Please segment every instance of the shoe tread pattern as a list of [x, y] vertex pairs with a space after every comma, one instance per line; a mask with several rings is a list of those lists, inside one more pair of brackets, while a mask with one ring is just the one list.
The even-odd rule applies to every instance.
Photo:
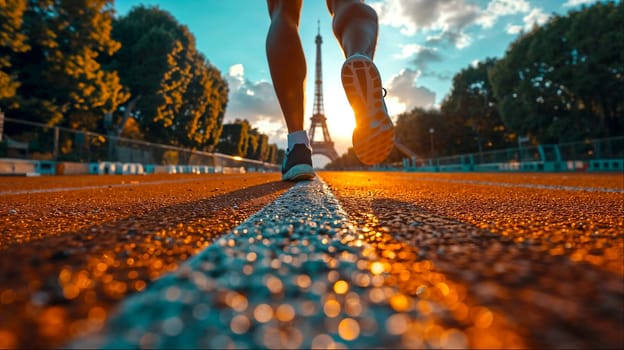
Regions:
[[356, 125], [352, 138], [354, 151], [359, 160], [364, 164], [371, 165], [380, 163], [386, 159], [394, 146], [394, 127], [384, 107], [380, 74], [374, 64], [368, 59], [358, 57], [347, 60], [343, 66], [341, 76], [347, 97], [355, 113]]

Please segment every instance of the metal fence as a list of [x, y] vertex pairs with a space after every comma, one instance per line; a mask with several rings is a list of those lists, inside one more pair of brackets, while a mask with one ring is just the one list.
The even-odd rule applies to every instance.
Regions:
[[610, 138], [589, 140], [580, 142], [556, 144], [537, 145], [477, 153], [435, 158], [420, 158], [404, 159], [402, 165], [404, 170], [411, 171], [585, 171], [624, 171], [624, 136]]
[[[205, 152], [90, 132], [60, 127], [53, 127], [38, 123], [3, 117], [4, 123], [0, 122], [0, 130], [4, 129], [4, 133], [0, 132], [0, 159], [10, 159], [36, 161], [38, 167], [59, 168], [56, 163], [69, 162], [98, 165], [89, 169], [89, 173], [121, 173], [128, 169], [136, 169], [129, 165], [140, 165], [145, 173], [156, 172], [178, 173], [183, 172], [230, 172], [279, 171], [279, 165], [217, 153]], [[535, 145], [485, 152], [434, 158], [417, 158], [405, 159], [399, 166], [408, 171], [612, 171], [624, 171], [624, 136], [609, 138], [553, 145]], [[4, 170], [0, 166], [0, 174]], [[52, 169], [48, 173], [55, 173]]]
[[137, 140], [56, 126], [51, 127], [43, 124], [4, 117], [4, 134], [0, 140], [0, 158], [9, 159], [18, 159], [47, 162], [103, 163], [118, 164], [141, 164], [144, 168], [163, 167], [174, 170], [169, 172], [195, 172], [200, 168], [201, 172], [254, 171], [279, 171], [279, 165], [213, 152], [205, 152], [178, 147], [153, 143]]

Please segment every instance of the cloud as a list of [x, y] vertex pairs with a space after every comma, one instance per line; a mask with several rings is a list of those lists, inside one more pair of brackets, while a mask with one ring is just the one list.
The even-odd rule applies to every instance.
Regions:
[[524, 27], [521, 25], [516, 25], [508, 24], [506, 27], [506, 32], [509, 34], [515, 35], [518, 34], [523, 31]]
[[432, 48], [420, 46], [415, 49], [413, 55], [412, 62], [415, 66], [421, 70], [427, 70], [430, 63], [434, 62], [438, 62], [442, 61], [442, 56], [436, 48]]
[[568, 0], [567, 2], [563, 4], [563, 7], [575, 7], [575, 6], [591, 4], [596, 2], [600, 0]]
[[[492, 0], [488, 2], [486, 7], [482, 8], [469, 0], [381, 0], [370, 4], [378, 11], [380, 24], [399, 28], [403, 35], [412, 36], [419, 31], [427, 33], [426, 41], [429, 46], [443, 46], [449, 43], [459, 49], [469, 46], [473, 41], [471, 36], [466, 33], [467, 28], [476, 25], [480, 26], [484, 29], [492, 28], [501, 17], [524, 14], [523, 25], [515, 24], [507, 24], [506, 29], [509, 34], [516, 34], [524, 30], [530, 30], [534, 24], [540, 25], [546, 22], [549, 17], [542, 9], [532, 7], [528, 0]], [[594, 2], [599, 0], [568, 0], [565, 6], [574, 6]], [[404, 50], [401, 56], [405, 57], [408, 51]]]
[[229, 71], [226, 77], [230, 91], [228, 104], [225, 115], [225, 122], [232, 122], [236, 119], [245, 119], [249, 121], [252, 126], [258, 128], [259, 131], [268, 135], [271, 143], [285, 140], [286, 130], [281, 111], [272, 84], [265, 81], [252, 82], [244, 78], [244, 68], [242, 64], [235, 64], [229, 68]]
[[530, 4], [525, 0], [492, 0], [481, 14], [479, 18], [476, 22], [484, 28], [491, 28], [496, 22], [499, 17], [514, 15], [520, 13], [528, 13], [531, 8]]
[[436, 45], [443, 44], [447, 42], [453, 43], [459, 49], [469, 46], [472, 40], [471, 37], [467, 35], [461, 31], [447, 31], [437, 34], [439, 35], [428, 36], [426, 39], [427, 43], [431, 45]]
[[421, 74], [420, 71], [409, 69], [403, 69], [399, 74], [392, 77], [387, 85], [388, 96], [389, 112], [393, 115], [407, 111], [411, 111], [414, 107], [429, 108], [433, 108], [435, 101], [435, 93], [425, 87], [417, 85], [417, 80]]
[[[448, 73], [440, 72], [430, 69], [430, 64], [443, 61], [444, 59], [437, 48], [423, 46], [416, 44], [409, 44], [402, 47], [402, 53], [399, 55], [395, 55], [395, 57], [402, 58], [406, 58], [410, 57], [410, 62], [418, 71], [420, 76], [433, 77], [442, 80], [447, 80], [451, 77]], [[431, 42], [435, 42], [435, 40], [431, 40]]]
[[468, 26], [475, 22], [478, 18], [480, 13], [479, 7], [464, 0], [440, 0], [436, 1], [426, 0], [383, 0], [385, 1], [371, 3], [378, 13], [380, 24], [399, 28], [402, 34], [412, 37], [418, 30], [435, 32], [431, 38], [449, 43], [461, 48], [469, 42], [469, 37], [462, 31]]
[[551, 16], [545, 13], [544, 13], [542, 9], [538, 8], [535, 8], [531, 10], [531, 11], [528, 15], [523, 18], [523, 21], [525, 25], [525, 28], [530, 26], [531, 27], [536, 24], [538, 25], [542, 25], [547, 22], [550, 17]]
[[422, 45], [416, 44], [406, 44], [402, 45], [403, 44], [399, 45], [401, 49], [401, 53], [399, 54], [395, 54], [394, 57], [399, 59], [403, 59], [408, 58], [415, 54], [419, 52], [424, 48]]
[[542, 9], [538, 8], [533, 8], [523, 19], [523, 25], [519, 25], [509, 24], [506, 27], [506, 32], [510, 34], [517, 34], [523, 31], [527, 32], [531, 30], [535, 25], [542, 25], [548, 21], [551, 15], [544, 13]]

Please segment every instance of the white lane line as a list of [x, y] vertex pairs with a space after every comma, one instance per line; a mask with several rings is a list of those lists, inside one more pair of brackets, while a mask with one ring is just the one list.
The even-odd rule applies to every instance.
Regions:
[[561, 185], [530, 184], [526, 183], [515, 183], [497, 182], [477, 180], [439, 179], [441, 178], [417, 177], [418, 180], [434, 182], [454, 183], [461, 184], [482, 185], [486, 186], [509, 187], [539, 189], [551, 190], [574, 191], [594, 192], [615, 193], [624, 193], [624, 189], [612, 188], [590, 187], [569, 186]]
[[[34, 189], [10, 191], [0, 191], [0, 196], [30, 194], [64, 192], [73, 191], [92, 190], [112, 188], [118, 188], [139, 186], [152, 185], [158, 185], [191, 182], [206, 180], [208, 178], [201, 178], [195, 178], [172, 180], [166, 180], [142, 182], [141, 181], [118, 184], [92, 185], [88, 186], [69, 187], [65, 187], [45, 189]], [[243, 177], [246, 175], [232, 175], [228, 177], [233, 179]]]
[[[175, 272], [162, 276], [143, 291], [125, 299], [100, 333], [74, 341], [69, 347], [76, 348], [328, 348], [416, 348], [434, 345], [416, 343], [385, 327], [389, 318], [411, 321], [441, 317], [447, 310], [431, 301], [433, 313], [424, 315], [416, 307], [397, 312], [390, 303], [397, 290], [384, 285], [385, 272], [372, 268], [377, 259], [373, 249], [360, 237], [337, 200], [320, 179], [298, 183], [277, 199], [185, 263]], [[409, 305], [416, 305], [417, 300], [409, 299]], [[351, 310], [350, 316], [339, 310]], [[348, 309], [348, 303], [357, 309]]]

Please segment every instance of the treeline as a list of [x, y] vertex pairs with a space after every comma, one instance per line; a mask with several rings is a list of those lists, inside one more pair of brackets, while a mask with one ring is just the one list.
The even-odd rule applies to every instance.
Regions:
[[[0, 107], [8, 117], [45, 124], [126, 137], [211, 152], [216, 150], [223, 130], [223, 118], [228, 100], [228, 86], [221, 74], [196, 48], [194, 36], [169, 13], [156, 7], [135, 6], [126, 16], [114, 17], [113, 0], [82, 0], [64, 1], [42, 0], [2, 0], [0, 4]], [[11, 124], [5, 128], [5, 133], [18, 134], [27, 130]], [[91, 139], [94, 144], [103, 140]]]
[[[624, 29], [624, 2], [600, 3], [571, 12], [564, 16], [554, 16], [544, 25], [519, 36], [510, 46], [502, 59], [490, 58], [465, 68], [454, 76], [451, 91], [442, 102], [439, 110], [416, 109], [398, 116], [396, 126], [397, 140], [419, 156], [425, 158], [486, 151], [517, 146], [518, 137], [527, 137], [531, 144], [573, 142], [594, 138], [600, 138], [624, 135]], [[336, 169], [361, 166], [351, 150], [326, 167]], [[398, 162], [405, 156], [395, 149], [386, 163]]]
[[269, 144], [269, 140], [268, 136], [259, 132], [256, 128], [252, 128], [247, 120], [237, 120], [233, 123], [223, 125], [223, 131], [217, 149], [218, 152], [250, 159], [259, 160], [265, 162], [277, 164], [282, 162], [285, 156], [285, 150], [281, 149], [275, 144]]

